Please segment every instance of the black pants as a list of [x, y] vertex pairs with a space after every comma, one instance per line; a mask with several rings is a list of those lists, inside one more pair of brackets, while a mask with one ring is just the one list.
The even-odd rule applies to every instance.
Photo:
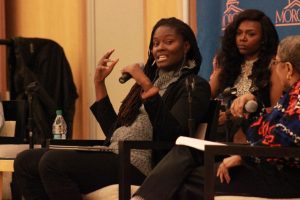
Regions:
[[[137, 192], [136, 195], [142, 196], [147, 200], [153, 200], [158, 199], [162, 200], [167, 199], [173, 199], [174, 195], [180, 187], [184, 181], [189, 175], [199, 164], [203, 163], [201, 155], [197, 156], [200, 151], [192, 151], [188, 148], [183, 146], [174, 146], [170, 152], [161, 160], [151, 172]], [[192, 154], [197, 153], [194, 155]]]
[[[26, 200], [45, 200], [49, 199], [54, 200], [78, 200], [82, 199], [81, 195], [91, 192], [105, 186], [119, 182], [119, 156], [110, 152], [88, 152], [65, 150], [57, 150], [35, 149], [33, 150], [26, 150], [18, 155], [14, 163], [14, 167], [17, 181]], [[131, 176], [134, 184], [140, 184], [145, 177], [138, 169], [131, 165]]]
[[[203, 152], [184, 146], [175, 146], [153, 170], [136, 193], [135, 195], [143, 196], [147, 200], [154, 200], [158, 199], [162, 200], [175, 199], [187, 200], [194, 199], [203, 199], [204, 170], [203, 165]], [[284, 168], [279, 170], [277, 167], [267, 164], [245, 164], [244, 165], [230, 169], [231, 182], [229, 184], [225, 183], [220, 183], [220, 180], [216, 177], [215, 183], [216, 187], [215, 188], [216, 194], [237, 195], [245, 195], [276, 198], [300, 197], [300, 170], [292, 168]], [[215, 167], [219, 166], [217, 162]], [[158, 183], [160, 187], [156, 187]]]

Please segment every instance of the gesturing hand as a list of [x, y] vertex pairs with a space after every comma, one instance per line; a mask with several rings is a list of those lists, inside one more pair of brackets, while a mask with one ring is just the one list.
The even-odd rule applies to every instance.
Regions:
[[141, 67], [141, 64], [137, 63], [136, 63], [126, 66], [122, 69], [122, 73], [126, 72], [129, 73], [136, 82], [138, 84], [143, 88], [143, 91], [148, 91], [151, 87], [152, 89], [153, 85], [150, 80], [146, 75]]
[[110, 57], [114, 51], [114, 49], [110, 51], [109, 51], [103, 55], [103, 56], [99, 61], [96, 67], [95, 71], [94, 80], [95, 84], [103, 82], [105, 79], [111, 72], [116, 64], [119, 60], [120, 59], [112, 60], [114, 59], [110, 59]]

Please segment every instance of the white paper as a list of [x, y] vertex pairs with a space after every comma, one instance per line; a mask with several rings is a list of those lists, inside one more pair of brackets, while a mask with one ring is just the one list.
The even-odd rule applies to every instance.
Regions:
[[204, 140], [188, 137], [183, 136], [179, 136], [176, 141], [176, 145], [183, 145], [187, 146], [203, 151], [205, 150], [205, 145], [226, 145], [226, 144], [218, 142], [215, 142]]

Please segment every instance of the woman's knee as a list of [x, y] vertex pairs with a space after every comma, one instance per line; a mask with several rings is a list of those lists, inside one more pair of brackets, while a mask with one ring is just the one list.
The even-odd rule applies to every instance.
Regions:
[[31, 158], [29, 157], [30, 151], [31, 150], [26, 150], [24, 151], [19, 153], [16, 157], [14, 161], [14, 171], [17, 173], [25, 167], [23, 166], [28, 164], [26, 164], [28, 161], [28, 157]]
[[38, 170], [38, 164], [40, 159], [45, 152], [47, 150], [43, 149], [30, 149], [19, 153], [16, 157], [14, 161], [14, 171], [18, 174], [22, 172], [26, 172], [25, 173], [32, 171]]
[[171, 157], [176, 157], [176, 159], [180, 158], [181, 160], [185, 162], [190, 162], [190, 164], [197, 163], [197, 165], [199, 165], [203, 163], [203, 153], [200, 151], [193, 148], [187, 147], [189, 146], [179, 145], [175, 145], [171, 151], [171, 153], [170, 151]]
[[46, 152], [40, 160], [38, 167], [39, 169], [40, 174], [42, 177], [47, 176], [52, 173], [56, 173], [64, 170], [65, 166], [64, 167], [65, 163], [62, 154], [58, 151], [53, 150]]

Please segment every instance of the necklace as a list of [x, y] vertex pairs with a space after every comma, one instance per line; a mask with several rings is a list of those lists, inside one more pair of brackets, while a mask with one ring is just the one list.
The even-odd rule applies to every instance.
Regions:
[[[247, 59], [244, 64], [241, 65], [241, 74], [240, 74], [235, 82], [234, 86], [237, 90], [237, 96], [240, 96], [250, 91], [251, 93], [252, 80], [248, 78], [252, 73], [252, 71], [253, 65], [256, 60], [247, 61]], [[255, 90], [254, 87], [253, 90]]]

